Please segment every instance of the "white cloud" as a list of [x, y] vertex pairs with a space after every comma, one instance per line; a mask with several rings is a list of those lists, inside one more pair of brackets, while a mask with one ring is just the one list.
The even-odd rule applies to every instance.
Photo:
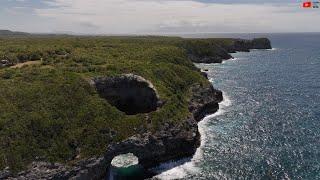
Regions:
[[204, 3], [188, 0], [89, 0], [54, 0], [49, 2], [49, 8], [41, 9], [36, 9], [35, 12], [38, 16], [48, 18], [55, 24], [56, 30], [86, 33], [133, 33], [156, 32], [235, 32], [253, 32], [314, 31], [320, 31], [320, 26], [314, 23], [314, 19], [320, 18], [320, 11], [306, 10], [300, 8], [299, 4], [293, 4], [277, 6], [272, 4], [224, 4]]

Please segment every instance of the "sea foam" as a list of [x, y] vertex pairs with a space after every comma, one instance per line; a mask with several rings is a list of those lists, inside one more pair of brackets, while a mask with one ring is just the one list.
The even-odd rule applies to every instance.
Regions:
[[224, 99], [220, 104], [220, 109], [215, 113], [211, 115], [206, 116], [198, 125], [199, 132], [201, 136], [201, 145], [196, 151], [194, 155], [191, 159], [189, 158], [185, 158], [178, 161], [173, 161], [165, 163], [164, 163], [153, 169], [154, 173], [155, 172], [160, 174], [155, 177], [162, 180], [166, 180], [181, 179], [185, 178], [186, 176], [198, 173], [201, 173], [200, 170], [197, 165], [199, 163], [203, 160], [203, 150], [207, 140], [207, 130], [208, 124], [212, 118], [223, 115], [226, 110], [227, 107], [231, 106], [232, 102], [229, 97], [224, 92]]

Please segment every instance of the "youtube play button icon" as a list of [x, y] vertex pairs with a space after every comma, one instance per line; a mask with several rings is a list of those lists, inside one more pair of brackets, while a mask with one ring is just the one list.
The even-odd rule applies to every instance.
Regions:
[[309, 2], [303, 2], [303, 8], [311, 8], [312, 6], [312, 2], [308, 1]]

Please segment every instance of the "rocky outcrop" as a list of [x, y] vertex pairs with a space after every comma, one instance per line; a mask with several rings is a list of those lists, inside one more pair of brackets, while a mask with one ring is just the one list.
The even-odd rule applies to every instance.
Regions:
[[[223, 101], [223, 95], [221, 91], [215, 89], [211, 86], [204, 88], [198, 85], [191, 88], [191, 90], [193, 95], [191, 100], [189, 104], [189, 111], [192, 112], [193, 116], [197, 122], [198, 122], [203, 119], [206, 115], [215, 113], [219, 108], [219, 102]], [[214, 97], [214, 99], [210, 98], [207, 100], [203, 99], [204, 97]]]
[[109, 146], [109, 147], [105, 156], [105, 160], [109, 163], [111, 160], [110, 158], [120, 154], [124, 154], [130, 152], [136, 155], [139, 159], [140, 164], [145, 168], [149, 168], [170, 160], [191, 156], [193, 155], [200, 144], [200, 137], [197, 124], [204, 116], [216, 112], [219, 108], [218, 103], [222, 101], [222, 92], [214, 89], [212, 86], [207, 87], [203, 87], [199, 85], [195, 85], [190, 89], [193, 95], [189, 102], [189, 111], [193, 114], [180, 124], [172, 123], [167, 123], [160, 128], [160, 130], [154, 133], [148, 132], [144, 134], [134, 136], [120, 143]]
[[116, 107], [121, 111], [125, 112], [126, 114], [131, 115], [141, 113], [146, 113], [157, 110], [158, 107], [162, 104], [160, 100], [156, 90], [152, 84], [148, 81], [143, 78], [143, 77], [131, 74], [124, 75], [113, 77], [104, 77], [94, 78], [93, 82], [97, 90], [101, 97], [105, 99], [112, 105]]
[[269, 39], [265, 38], [256, 38], [252, 40], [247, 40], [239, 39], [235, 40], [233, 44], [231, 46], [227, 47], [226, 47], [228, 52], [230, 53], [239, 52], [248, 52], [252, 49], [271, 49], [271, 43]]
[[[213, 113], [217, 111], [219, 107], [218, 103], [222, 101], [222, 92], [214, 89], [212, 86], [204, 87], [198, 84], [190, 89], [192, 96], [189, 101], [189, 110], [191, 114], [190, 116], [180, 123], [165, 123], [157, 132], [147, 132], [133, 136], [119, 143], [111, 144], [106, 151], [104, 156], [81, 161], [72, 166], [68, 166], [56, 163], [34, 162], [27, 171], [19, 173], [15, 178], [20, 179], [99, 179], [107, 177], [107, 171], [113, 158], [116, 156], [121, 154], [132, 153], [139, 158], [139, 163], [146, 169], [156, 166], [161, 163], [180, 158], [192, 156], [200, 144], [200, 136], [197, 124], [205, 115]], [[5, 173], [0, 173], [3, 178], [12, 179], [10, 172], [8, 171]]]
[[193, 155], [200, 144], [200, 136], [197, 124], [204, 116], [216, 112], [219, 108], [218, 103], [223, 100], [222, 92], [214, 89], [212, 86], [206, 87], [195, 85], [191, 89], [192, 94], [193, 94], [189, 102], [189, 111], [191, 112], [191, 116], [181, 123], [166, 123], [155, 133], [148, 132], [144, 134], [134, 136], [120, 143], [114, 144], [109, 147], [104, 158], [108, 164], [112, 160], [111, 158], [119, 154], [132, 153], [136, 155], [139, 159], [140, 164], [145, 168], [149, 168], [170, 160], [191, 156]]
[[12, 176], [12, 174], [9, 169], [9, 167], [6, 168], [2, 171], [0, 171], [0, 179], [5, 179]]
[[192, 62], [199, 63], [221, 63], [223, 60], [232, 58], [232, 56], [228, 53], [227, 49], [213, 42], [211, 42], [207, 40], [186, 40], [181, 46], [185, 49], [189, 58]]
[[252, 42], [252, 48], [250, 49], [272, 49], [271, 43], [269, 39], [265, 38], [255, 38], [257, 39], [253, 39]]
[[0, 68], [3, 67], [7, 67], [12, 65], [12, 64], [9, 60], [3, 59], [5, 60], [0, 60]]
[[222, 63], [223, 60], [227, 60], [233, 58], [229, 53], [242, 52], [248, 52], [252, 49], [271, 49], [271, 43], [269, 39], [265, 38], [255, 38], [257, 39], [249, 40], [239, 39], [235, 39], [229, 40], [233, 42], [227, 45], [225, 44], [216, 44], [213, 39], [213, 43], [207, 40], [200, 41], [202, 40], [192, 41], [186, 41], [186, 42], [182, 47], [186, 49], [189, 59], [194, 62], [197, 63]]

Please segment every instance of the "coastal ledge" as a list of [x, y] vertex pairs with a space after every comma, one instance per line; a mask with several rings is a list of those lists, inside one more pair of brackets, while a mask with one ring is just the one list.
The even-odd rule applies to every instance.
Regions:
[[[101, 179], [107, 177], [107, 171], [110, 166], [112, 160], [115, 156], [128, 153], [132, 153], [139, 158], [140, 164], [146, 169], [157, 166], [158, 164], [172, 160], [192, 156], [200, 145], [200, 136], [197, 123], [203, 119], [207, 115], [215, 113], [219, 108], [219, 103], [224, 99], [221, 91], [214, 89], [212, 85], [208, 86], [204, 86], [199, 84], [194, 84], [190, 89], [191, 98], [188, 101], [188, 109], [191, 115], [178, 124], [171, 123], [167, 123], [155, 132], [147, 132], [135, 135], [121, 142], [109, 145], [103, 156], [82, 160], [71, 166], [58, 163], [40, 162], [34, 162], [29, 165], [28, 169], [15, 175], [11, 174], [9, 170], [0, 171], [0, 179]], [[194, 62], [216, 63], [233, 57], [229, 53], [237, 51], [250, 51], [250, 49], [271, 49], [271, 42], [267, 39], [263, 38], [254, 40], [232, 40], [229, 45], [224, 45], [212, 43], [208, 41], [204, 41], [192, 40], [193, 42], [186, 40], [187, 46], [183, 46], [186, 50], [190, 59]], [[206, 54], [198, 51], [202, 47], [206, 47]]]

